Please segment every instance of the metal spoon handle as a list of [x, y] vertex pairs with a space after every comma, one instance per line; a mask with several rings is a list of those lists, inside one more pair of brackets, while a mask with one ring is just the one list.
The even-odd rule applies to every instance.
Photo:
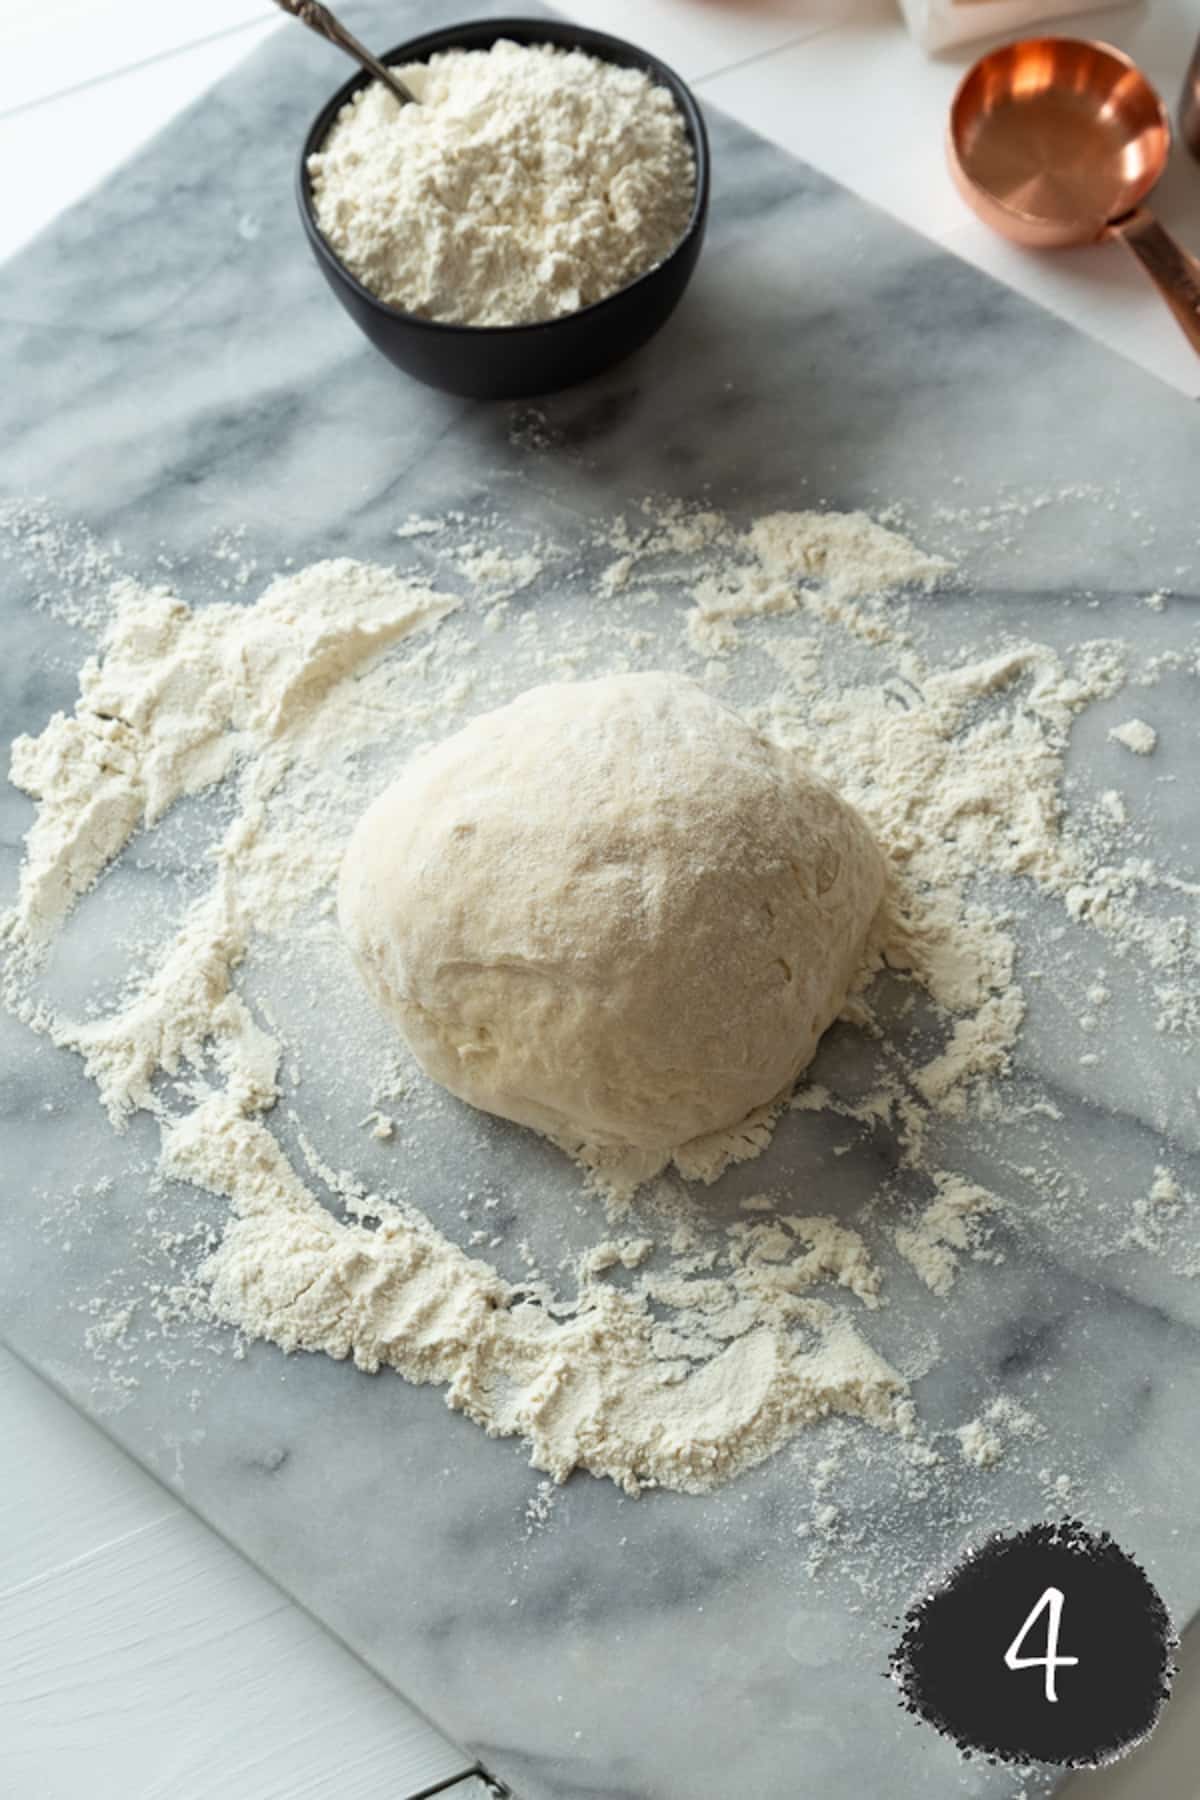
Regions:
[[1138, 260], [1174, 314], [1194, 350], [1200, 353], [1200, 264], [1183, 249], [1147, 208], [1139, 207], [1127, 217], [1115, 222], [1111, 228]]
[[398, 77], [368, 51], [320, 0], [275, 0], [281, 8], [355, 59], [365, 69], [388, 88], [402, 104], [417, 103], [416, 97]]

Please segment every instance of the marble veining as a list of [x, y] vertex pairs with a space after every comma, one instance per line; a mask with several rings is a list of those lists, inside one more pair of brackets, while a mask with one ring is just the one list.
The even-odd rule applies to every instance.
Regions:
[[[216, 528], [241, 524], [264, 569], [337, 553], [389, 559], [406, 513], [501, 506], [530, 528], [597, 516], [654, 489], [740, 508], [905, 501], [918, 534], [937, 546], [939, 502], [972, 507], [1076, 484], [1112, 501], [1047, 507], [1022, 525], [1018, 551], [985, 536], [964, 556], [974, 588], [932, 600], [948, 646], [1000, 627], [1059, 643], [1112, 634], [1180, 648], [1195, 622], [1197, 416], [1191, 404], [718, 115], [712, 117], [715, 186], [710, 241], [673, 324], [632, 363], [534, 408], [479, 408], [406, 383], [366, 345], [321, 284], [292, 211], [292, 161], [310, 117], [345, 72], [331, 51], [288, 28], [0, 273], [0, 492], [41, 495], [122, 545], [122, 563], [151, 572], [160, 545], [197, 561]], [[935, 1570], [960, 1543], [959, 1499], [998, 1525], [1047, 1510], [1037, 1479], [1005, 1466], [931, 1506], [863, 1466], [838, 1488], [872, 1592], [808, 1576], [789, 1522], [815, 1446], [800, 1446], [708, 1500], [653, 1495], [637, 1504], [588, 1479], [567, 1484], [544, 1531], [524, 1522], [535, 1479], [515, 1445], [491, 1442], [429, 1390], [253, 1345], [243, 1363], [205, 1354], [174, 1373], [150, 1356], [134, 1390], [112, 1391], [87, 1350], [77, 1303], [129, 1260], [156, 1141], [146, 1119], [114, 1138], [74, 1060], [0, 1018], [0, 1321], [6, 1340], [526, 1800], [986, 1796], [1012, 1793], [1011, 1776], [971, 1763], [902, 1714], [881, 1672], [915, 1564]], [[1200, 1376], [1200, 1289], [1148, 1258], [1098, 1258], [1083, 1214], [1040, 1247], [1013, 1235], [1002, 1268], [966, 1271], [949, 1307], [934, 1307], [913, 1281], [883, 1329], [936, 1328], [943, 1355], [919, 1388], [923, 1413], [955, 1424], [997, 1383], [1040, 1392], [1087, 1478], [1087, 1512], [1143, 1557], [1181, 1621], [1200, 1604], [1195, 1397]], [[1047, 1001], [1032, 1007], [1020, 1069], [1062, 1108], [1062, 1147], [1098, 1187], [1127, 1173], [1132, 1194], [1158, 1159], [1198, 1187], [1195, 1090], [1156, 1035], [1118, 1018], [1129, 1052], [1080, 1068]], [[33, 584], [12, 561], [0, 566], [0, 704], [6, 732], [38, 728], [53, 707], [71, 704], [82, 638], [32, 608]], [[1196, 727], [1182, 683], [1154, 692], [1160, 751], [1144, 766], [1092, 733], [1074, 754], [1106, 758], [1161, 840], [1182, 847], [1194, 830]], [[465, 1133], [475, 1165], [542, 1193], [551, 1177], [525, 1142], [475, 1122]], [[375, 1], [344, 9], [361, 36], [384, 45], [429, 25], [429, 6]], [[41, 1221], [83, 1176], [113, 1178], [62, 1244]], [[30, 807], [7, 787], [0, 794], [3, 890], [10, 891]], [[131, 908], [151, 897], [171, 858], [152, 844], [118, 891]], [[1134, 604], [1157, 586], [1175, 590], [1162, 616]], [[887, 1588], [888, 1546], [903, 1541], [906, 1573]], [[80, 927], [76, 959], [105, 953]], [[217, 1207], [186, 1194], [188, 1221]]]

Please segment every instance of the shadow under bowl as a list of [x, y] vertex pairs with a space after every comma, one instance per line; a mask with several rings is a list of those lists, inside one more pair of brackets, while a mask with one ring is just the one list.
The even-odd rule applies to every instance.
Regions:
[[679, 241], [663, 261], [615, 293], [577, 311], [547, 321], [496, 327], [445, 323], [422, 318], [379, 300], [351, 273], [326, 240], [317, 222], [307, 164], [324, 140], [339, 110], [371, 78], [363, 71], [344, 84], [323, 107], [306, 136], [298, 168], [297, 189], [301, 219], [319, 267], [338, 299], [373, 344], [398, 367], [418, 380], [451, 393], [481, 399], [503, 399], [547, 393], [587, 379], [633, 353], [661, 328], [677, 305], [691, 277], [701, 249], [708, 212], [710, 169], [707, 135], [698, 105], [684, 82], [658, 59], [619, 38], [554, 19], [503, 18], [450, 26], [407, 41], [384, 55], [386, 64], [423, 62], [436, 52], [455, 48], [486, 49], [502, 37], [524, 45], [548, 44], [580, 50], [618, 66], [639, 69], [671, 93], [683, 118], [695, 161], [696, 185], [689, 221]]

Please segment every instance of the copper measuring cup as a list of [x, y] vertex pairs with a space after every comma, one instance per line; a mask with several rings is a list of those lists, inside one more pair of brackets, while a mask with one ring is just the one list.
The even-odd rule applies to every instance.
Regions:
[[1015, 243], [1049, 249], [1118, 237], [1137, 258], [1167, 302], [1194, 349], [1200, 354], [1200, 263], [1182, 249], [1143, 203], [1165, 167], [1170, 145], [1170, 124], [1161, 100], [1130, 59], [1105, 43], [1063, 38], [1021, 40], [985, 55], [965, 74], [951, 106], [947, 147], [951, 171], [961, 194], [984, 221]]

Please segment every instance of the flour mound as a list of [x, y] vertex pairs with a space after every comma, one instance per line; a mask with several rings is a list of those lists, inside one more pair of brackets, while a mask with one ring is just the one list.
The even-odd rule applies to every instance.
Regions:
[[684, 123], [671, 95], [642, 72], [548, 45], [525, 47], [503, 39], [487, 50], [451, 50], [397, 71], [422, 104], [403, 106], [377, 82], [362, 90], [341, 110], [319, 152], [308, 159], [315, 207], [322, 233], [353, 273], [381, 299], [430, 320], [496, 327], [556, 318], [606, 297], [662, 261], [686, 230], [695, 188], [694, 165]]
[[794, 753], [777, 747], [693, 682], [672, 674], [644, 673], [536, 688], [418, 757], [366, 813], [350, 842], [340, 880], [339, 917], [369, 993], [397, 1024], [427, 1072], [454, 1093], [489, 1112], [533, 1126], [566, 1147], [631, 1147], [667, 1156], [696, 1138], [738, 1125], [755, 1109], [788, 1092], [847, 997], [883, 894], [884, 864], [862, 820]]

